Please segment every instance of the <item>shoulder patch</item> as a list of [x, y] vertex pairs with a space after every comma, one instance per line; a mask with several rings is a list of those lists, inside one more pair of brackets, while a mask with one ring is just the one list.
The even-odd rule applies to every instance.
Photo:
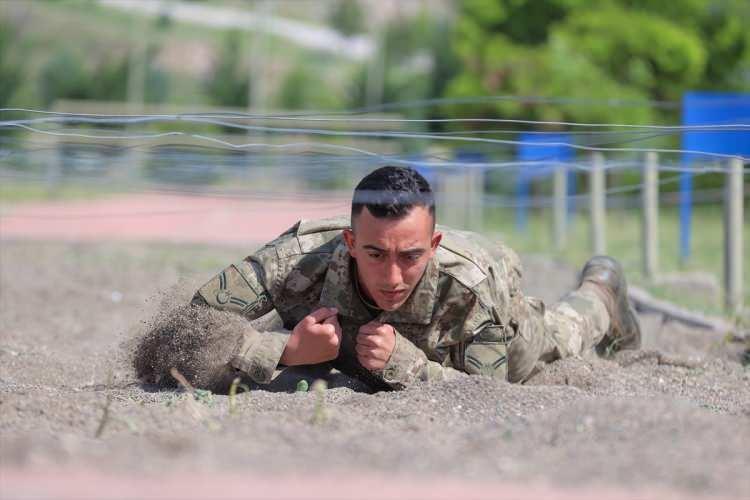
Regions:
[[278, 258], [284, 260], [293, 256], [299, 255], [301, 251], [298, 238], [291, 235], [286, 237], [277, 239], [272, 243]]
[[289, 228], [279, 235], [278, 239], [279, 238], [290, 235], [293, 235], [297, 233], [300, 225], [302, 221], [297, 221], [294, 225]]
[[443, 234], [441, 246], [446, 248], [472, 262], [485, 271], [493, 261], [491, 253], [492, 244], [483, 237], [477, 233], [446, 228], [440, 228]]
[[297, 233], [297, 240], [301, 253], [331, 253], [338, 243], [337, 238], [343, 230], [349, 227], [349, 218], [344, 216], [331, 218], [312, 220], [308, 221], [304, 220], [300, 221]]
[[489, 266], [489, 257], [484, 249], [470, 240], [471, 233], [449, 229], [443, 231], [443, 238], [437, 253], [441, 271], [451, 276], [468, 288], [473, 288], [487, 278], [487, 270]]
[[440, 271], [449, 275], [468, 288], [473, 288], [488, 277], [475, 263], [459, 254], [441, 245], [436, 253], [440, 267]]
[[296, 235], [301, 236], [315, 233], [331, 231], [340, 231], [350, 227], [350, 220], [348, 216], [339, 216], [329, 218], [310, 220], [301, 220], [298, 224]]
[[218, 309], [234, 312], [247, 318], [252, 319], [268, 312], [273, 306], [270, 294], [266, 291], [252, 268], [251, 264], [244, 261], [236, 265], [230, 265], [198, 290], [198, 293], [208, 305]]
[[324, 253], [329, 254], [333, 252], [338, 244], [342, 241], [341, 232], [340, 230], [332, 230], [334, 231], [318, 232], [297, 237], [300, 249], [303, 254]]

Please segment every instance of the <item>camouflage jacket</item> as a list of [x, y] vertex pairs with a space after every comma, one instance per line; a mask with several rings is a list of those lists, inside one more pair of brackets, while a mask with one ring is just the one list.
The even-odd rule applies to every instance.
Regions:
[[[507, 367], [508, 344], [519, 332], [520, 319], [526, 314], [527, 303], [520, 294], [520, 261], [514, 252], [499, 244], [491, 244], [477, 234], [440, 227], [443, 237], [439, 248], [411, 296], [398, 310], [382, 312], [375, 318], [363, 304], [352, 281], [352, 263], [341, 233], [349, 224], [348, 217], [299, 222], [283, 234], [240, 262], [229, 266], [198, 290], [193, 301], [237, 313], [250, 320], [273, 314], [279, 317], [284, 326], [273, 331], [250, 330], [239, 343], [231, 362], [234, 367], [248, 373], [257, 383], [268, 383], [277, 367], [291, 330], [306, 315], [319, 307], [337, 307], [343, 334], [339, 355], [334, 365], [343, 372], [358, 377], [379, 388], [401, 388], [415, 381], [448, 379], [458, 371], [514, 379], [523, 378], [524, 374]], [[383, 372], [371, 373], [358, 363], [354, 347], [359, 327], [374, 319], [393, 326], [397, 337], [394, 351]]]

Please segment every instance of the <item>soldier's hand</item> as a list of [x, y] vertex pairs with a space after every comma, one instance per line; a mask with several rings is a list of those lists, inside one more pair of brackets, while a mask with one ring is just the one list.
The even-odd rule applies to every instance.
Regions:
[[372, 321], [360, 327], [356, 340], [356, 348], [357, 358], [360, 364], [367, 369], [372, 370], [383, 370], [390, 357], [395, 347], [396, 339], [395, 330], [391, 325]]
[[342, 330], [337, 318], [337, 310], [333, 308], [320, 308], [305, 316], [294, 328], [280, 360], [281, 364], [289, 366], [321, 363], [335, 359], [338, 355], [342, 334]]

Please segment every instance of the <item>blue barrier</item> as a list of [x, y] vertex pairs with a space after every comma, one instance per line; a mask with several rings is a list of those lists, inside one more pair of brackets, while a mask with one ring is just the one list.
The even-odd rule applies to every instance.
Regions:
[[[551, 173], [557, 163], [569, 161], [573, 158], [573, 149], [564, 144], [571, 144], [572, 138], [569, 134], [562, 133], [558, 134], [545, 134], [521, 133], [518, 140], [522, 141], [517, 150], [517, 160], [525, 162], [539, 162], [539, 165], [524, 166], [519, 170], [517, 178], [517, 198], [518, 206], [516, 212], [516, 227], [519, 232], [526, 232], [528, 224], [528, 211], [531, 185], [531, 181], [536, 178], [547, 176]], [[568, 195], [575, 194], [575, 172], [568, 172]]]
[[[683, 95], [683, 124], [687, 126], [741, 123], [750, 123], [750, 93], [689, 92]], [[687, 131], [682, 134], [682, 149], [745, 156], [750, 156], [750, 131]], [[680, 177], [680, 258], [683, 263], [689, 259], [691, 251], [692, 182], [693, 173], [687, 169]], [[683, 165], [689, 166], [697, 161], [706, 159], [686, 152], [682, 158]]]
[[467, 165], [461, 168], [471, 168], [479, 171], [483, 180], [484, 178], [485, 167], [483, 165], [488, 162], [488, 158], [486, 154], [482, 152], [459, 149], [455, 151], [454, 157], [454, 161], [466, 164], [476, 164], [474, 165]]
[[[485, 168], [483, 165], [488, 162], [488, 158], [486, 154], [482, 152], [458, 149], [455, 153], [454, 157], [455, 161], [468, 164], [476, 164], [474, 165], [467, 165], [461, 168], [470, 168], [478, 171], [481, 179], [480, 185], [484, 187], [484, 178]], [[484, 190], [479, 193], [474, 193], [477, 195], [482, 195]], [[471, 200], [470, 203], [476, 203], [476, 200]]]
[[419, 173], [426, 179], [434, 190], [436, 186], [437, 176], [436, 169], [428, 163], [430, 162], [423, 156], [425, 155], [415, 154], [407, 157], [407, 160], [411, 163], [411, 167]]

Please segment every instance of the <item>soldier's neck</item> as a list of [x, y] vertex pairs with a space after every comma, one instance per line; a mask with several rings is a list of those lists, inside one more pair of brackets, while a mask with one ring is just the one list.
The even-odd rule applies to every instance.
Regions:
[[356, 263], [352, 258], [351, 267], [352, 265], [350, 274], [352, 278], [354, 288], [363, 305], [364, 305], [370, 314], [374, 317], [378, 316], [383, 311], [367, 295], [360, 285]]

